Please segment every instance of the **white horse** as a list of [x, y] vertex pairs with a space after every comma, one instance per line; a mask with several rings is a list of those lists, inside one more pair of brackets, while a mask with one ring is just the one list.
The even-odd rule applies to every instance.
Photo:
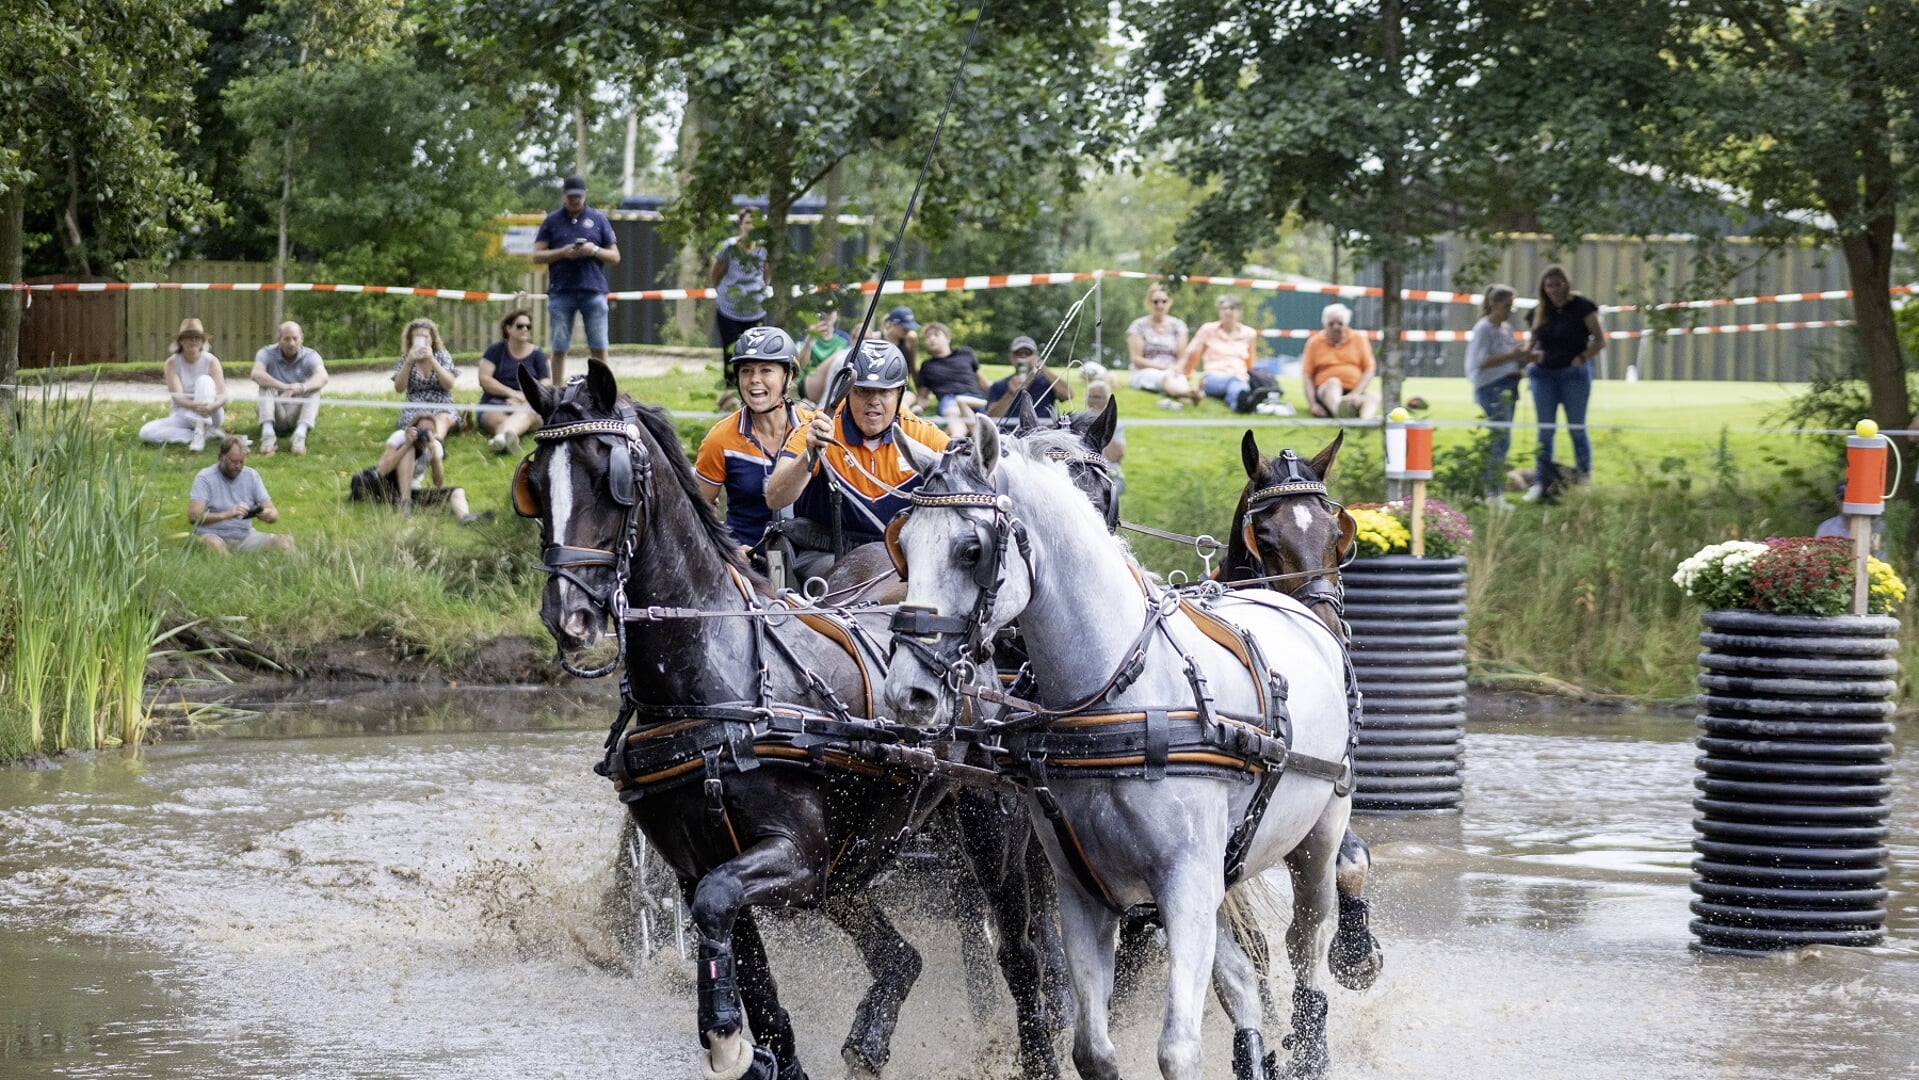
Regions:
[[[923, 481], [910, 517], [894, 531], [896, 554], [911, 569], [884, 697], [901, 720], [935, 728], [954, 718], [963, 650], [1018, 619], [1044, 708], [1072, 712], [1081, 722], [1055, 723], [1040, 736], [1008, 735], [1009, 768], [1027, 768], [1028, 804], [1059, 883], [1064, 944], [1078, 1007], [1072, 1058], [1081, 1076], [1106, 1080], [1118, 1075], [1108, 1024], [1117, 920], [1131, 904], [1156, 903], [1167, 935], [1169, 980], [1157, 1058], [1164, 1077], [1195, 1080], [1202, 1074], [1201, 1017], [1209, 975], [1235, 1026], [1235, 1080], [1322, 1076], [1326, 1068], [1326, 995], [1318, 986], [1335, 898], [1335, 859], [1350, 813], [1349, 709], [1342, 649], [1318, 618], [1293, 599], [1264, 591], [1215, 596], [1209, 609], [1247, 632], [1281, 679], [1267, 682], [1290, 715], [1290, 738], [1263, 744], [1266, 771], [1210, 767], [1193, 742], [1194, 723], [1160, 720], [1161, 776], [1086, 765], [1152, 755], [1148, 720], [1132, 744], [1069, 742], [1113, 714], [1191, 713], [1203, 693], [1219, 717], [1209, 730], [1240, 736], [1264, 714], [1263, 696], [1244, 657], [1201, 627], [1199, 619], [1145, 583], [1134, 560], [1046, 452], [1061, 435], [1002, 440], [991, 423], [977, 422], [971, 446], [961, 441], [941, 458], [905, 440]], [[1256, 972], [1222, 917], [1229, 847], [1244, 855], [1241, 889], [1283, 861], [1291, 876], [1295, 904], [1286, 937], [1295, 979], [1290, 1057], [1281, 1073], [1264, 1053]], [[1278, 774], [1255, 829], [1231, 843], [1268, 771]], [[1079, 758], [1060, 748], [1043, 768], [1031, 768], [1032, 746], [1078, 747]]]

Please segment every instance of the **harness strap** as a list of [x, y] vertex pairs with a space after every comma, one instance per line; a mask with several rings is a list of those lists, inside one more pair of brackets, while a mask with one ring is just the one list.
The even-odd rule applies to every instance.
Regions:
[[1043, 755], [1030, 763], [1034, 783], [1032, 793], [1054, 831], [1057, 844], [1075, 879], [1084, 891], [1098, 899], [1110, 910], [1118, 914], [1124, 914], [1124, 910], [1092, 865], [1071, 822], [1046, 783], [1045, 761]]

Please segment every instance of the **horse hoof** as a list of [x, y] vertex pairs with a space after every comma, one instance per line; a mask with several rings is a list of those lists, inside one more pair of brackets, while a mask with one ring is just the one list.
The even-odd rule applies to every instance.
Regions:
[[772, 1053], [764, 1047], [754, 1046], [743, 1062], [736, 1066], [723, 1070], [717, 1070], [711, 1065], [710, 1058], [702, 1062], [702, 1080], [780, 1080], [782, 1074]]
[[1364, 991], [1374, 985], [1383, 969], [1384, 961], [1383, 951], [1374, 937], [1368, 932], [1360, 942], [1346, 942], [1336, 939], [1329, 958], [1329, 969], [1340, 986], [1353, 991]]

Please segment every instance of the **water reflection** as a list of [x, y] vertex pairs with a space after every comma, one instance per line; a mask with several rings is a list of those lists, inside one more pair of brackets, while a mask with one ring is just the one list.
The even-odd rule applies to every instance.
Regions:
[[[599, 908], [613, 847], [614, 801], [590, 770], [608, 705], [512, 690], [281, 703], [235, 698], [263, 715], [217, 739], [167, 744], [137, 759], [107, 754], [48, 771], [0, 771], [0, 1076], [304, 1077], [694, 1076], [691, 986], [675, 961], [625, 972]], [[1660, 714], [1518, 715], [1501, 701], [1470, 729], [1464, 814], [1360, 819], [1376, 853], [1377, 928], [1389, 951], [1385, 977], [1367, 994], [1334, 993], [1331, 1020], [1337, 1077], [1907, 1077], [1919, 1059], [1918, 818], [1908, 805], [1895, 806], [1891, 943], [1878, 951], [1825, 950], [1759, 962], [1696, 957], [1687, 951], [1692, 758], [1690, 717]], [[999, 1077], [1012, 1071], [1010, 1015], [976, 1028], [955, 996], [963, 978], [944, 904], [912, 902], [903, 875], [880, 890], [928, 961], [923, 984], [904, 1009], [891, 1077]], [[863, 984], [854, 952], [837, 932], [803, 916], [769, 926], [768, 939], [814, 1075], [838, 1075], [837, 1048]], [[1156, 1075], [1157, 1000], [1131, 1003], [1115, 1031], [1128, 1075]], [[1227, 1076], [1230, 1030], [1210, 1011], [1208, 1076]], [[1915, 765], [1901, 754], [1897, 790], [1910, 791]]]

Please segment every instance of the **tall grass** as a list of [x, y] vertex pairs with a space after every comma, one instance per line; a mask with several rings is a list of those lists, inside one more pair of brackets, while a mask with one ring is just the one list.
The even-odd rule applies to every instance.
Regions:
[[0, 464], [7, 481], [0, 489], [0, 579], [10, 586], [0, 601], [0, 760], [30, 752], [50, 753], [140, 741], [149, 716], [142, 702], [147, 654], [157, 626], [154, 569], [156, 512], [126, 450], [101, 432], [92, 419], [91, 401], [74, 401], [50, 389], [16, 404], [0, 436]]

